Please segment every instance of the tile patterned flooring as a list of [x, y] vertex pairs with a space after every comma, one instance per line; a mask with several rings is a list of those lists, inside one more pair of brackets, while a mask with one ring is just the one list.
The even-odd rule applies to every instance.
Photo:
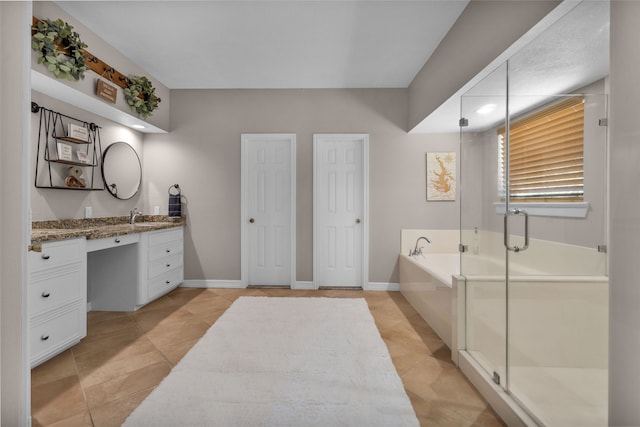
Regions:
[[183, 356], [239, 296], [303, 297], [365, 297], [422, 426], [476, 426], [489, 427], [505, 425], [450, 360], [450, 351], [399, 292], [372, 292], [357, 290], [296, 291], [285, 289], [213, 289], [179, 288], [135, 312], [88, 312], [88, 335], [77, 345], [32, 370], [32, 414], [34, 426], [119, 426], [160, 382]]

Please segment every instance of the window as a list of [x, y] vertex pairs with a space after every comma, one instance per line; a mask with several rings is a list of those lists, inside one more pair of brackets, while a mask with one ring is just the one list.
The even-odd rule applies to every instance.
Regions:
[[[583, 146], [584, 128], [584, 97], [575, 97], [545, 108], [511, 123], [510, 128], [510, 201], [519, 202], [583, 202], [584, 154]], [[499, 181], [501, 197], [505, 198], [505, 129], [498, 129], [499, 146]]]

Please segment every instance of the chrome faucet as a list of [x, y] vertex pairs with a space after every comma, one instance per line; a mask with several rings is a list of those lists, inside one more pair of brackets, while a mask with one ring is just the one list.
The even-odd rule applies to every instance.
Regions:
[[130, 224], [135, 224], [135, 220], [137, 216], [142, 215], [142, 212], [140, 211], [136, 208], [135, 208], [130, 211]]
[[417, 239], [414, 250], [410, 250], [409, 255], [410, 256], [414, 256], [421, 255], [422, 253], [422, 249], [423, 247], [418, 248], [418, 242], [419, 244], [420, 240], [424, 240], [428, 243], [430, 244], [432, 242], [426, 237], [422, 236]]

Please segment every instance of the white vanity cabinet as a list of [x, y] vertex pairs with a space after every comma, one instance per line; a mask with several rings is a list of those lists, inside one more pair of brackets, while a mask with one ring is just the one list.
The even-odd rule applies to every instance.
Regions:
[[143, 233], [139, 246], [139, 270], [138, 305], [143, 305], [161, 296], [180, 285], [184, 280], [183, 257], [183, 227], [173, 228]]
[[86, 282], [87, 267], [86, 260], [86, 238], [74, 239], [41, 243], [41, 252], [29, 252], [29, 280], [27, 296], [27, 303], [30, 326], [30, 362], [32, 367], [37, 365], [79, 342], [86, 334], [86, 317], [87, 305]]
[[84, 237], [57, 241], [47, 241], [33, 246], [33, 250], [29, 252], [29, 279], [27, 301], [30, 335], [29, 341], [31, 367], [36, 366], [77, 343], [87, 335], [87, 310], [102, 311], [134, 311], [178, 286], [183, 282], [183, 226], [170, 228], [136, 232], [89, 240]]

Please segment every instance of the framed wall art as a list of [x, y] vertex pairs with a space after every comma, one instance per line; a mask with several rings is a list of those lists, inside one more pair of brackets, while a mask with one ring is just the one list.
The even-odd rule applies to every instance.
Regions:
[[456, 194], [456, 152], [433, 152], [426, 154], [426, 195], [427, 201], [454, 201]]

